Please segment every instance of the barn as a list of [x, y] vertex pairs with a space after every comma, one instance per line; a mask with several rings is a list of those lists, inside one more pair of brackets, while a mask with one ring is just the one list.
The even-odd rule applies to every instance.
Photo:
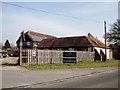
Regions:
[[[58, 38], [48, 39], [43, 39], [40, 44], [38, 48], [40, 49], [44, 49], [59, 50], [69, 50], [82, 51], [86, 51], [95, 52], [95, 60], [104, 60], [105, 58], [105, 44], [103, 43], [99, 40], [90, 34], [86, 35], [88, 36], [83, 36], [67, 37]], [[112, 59], [112, 51], [110, 47], [107, 47], [107, 59]]]
[[[58, 38], [54, 36], [40, 33], [35, 32], [31, 31], [27, 31], [27, 32], [21, 35], [16, 42], [19, 49], [20, 42], [20, 38], [22, 37], [22, 41], [23, 43], [22, 48], [25, 49], [34, 49], [34, 47], [38, 49], [42, 49], [43, 51], [43, 49], [56, 50], [67, 50], [72, 51], [70, 50], [79, 51], [85, 51], [94, 52], [95, 54], [95, 58], [93, 59], [98, 60], [105, 60], [105, 44], [103, 43], [95, 37], [90, 34], [90, 33], [86, 36], [82, 36], [66, 37], [62, 37]], [[112, 59], [112, 51], [110, 47], [107, 47], [107, 59]], [[22, 36], [23, 35], [25, 36]]]
[[35, 46], [39, 46], [40, 42], [44, 39], [48, 39], [57, 38], [55, 36], [44, 34], [32, 31], [28, 31], [24, 33], [21, 33], [23, 34], [19, 36], [21, 37], [19, 37], [16, 42], [17, 44], [18, 49], [20, 45], [20, 40], [22, 37], [22, 44], [23, 42], [22, 48], [27, 49], [33, 49]]

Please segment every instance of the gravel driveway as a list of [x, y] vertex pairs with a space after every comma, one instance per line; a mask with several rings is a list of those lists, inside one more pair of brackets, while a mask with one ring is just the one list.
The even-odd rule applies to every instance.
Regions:
[[0, 70], [28, 70], [23, 67], [15, 65], [18, 63], [18, 57], [8, 57], [4, 58], [0, 58]]

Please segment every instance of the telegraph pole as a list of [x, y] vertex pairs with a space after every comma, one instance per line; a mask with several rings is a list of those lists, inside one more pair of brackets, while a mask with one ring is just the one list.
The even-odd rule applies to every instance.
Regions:
[[107, 61], [107, 50], [106, 39], [107, 39], [106, 32], [106, 21], [104, 21], [104, 25], [105, 35], [105, 61]]

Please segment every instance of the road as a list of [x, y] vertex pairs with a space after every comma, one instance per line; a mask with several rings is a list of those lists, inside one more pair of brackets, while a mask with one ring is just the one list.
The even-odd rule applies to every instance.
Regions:
[[111, 67], [107, 67], [105, 68], [86, 68], [82, 69], [66, 70], [52, 70], [36, 71], [22, 70], [15, 71], [11, 70], [13, 71], [8, 70], [2, 71], [2, 87], [5, 88], [88, 88], [117, 88], [118, 86], [118, 68]]
[[[118, 88], [118, 71], [116, 70], [108, 72], [106, 72], [97, 74], [93, 74], [82, 77], [78, 77], [65, 80], [58, 83], [50, 84], [43, 87], [41, 88]], [[36, 88], [36, 87], [39, 88], [39, 85], [37, 85], [33, 87]]]

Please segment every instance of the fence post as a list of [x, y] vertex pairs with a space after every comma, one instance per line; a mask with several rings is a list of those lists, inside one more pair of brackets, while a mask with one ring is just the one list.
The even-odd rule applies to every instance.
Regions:
[[37, 60], [38, 62], [37, 63], [39, 64], [39, 50], [37, 50], [37, 56], [38, 54]]
[[41, 63], [44, 64], [43, 59], [44, 53], [42, 49], [41, 51]]
[[28, 66], [29, 64], [29, 49], [27, 50], [28, 58]]
[[38, 55], [39, 57], [38, 53], [38, 49], [36, 49], [37, 57], [36, 55], [37, 60], [37, 64], [39, 64], [39, 62]]
[[30, 64], [32, 64], [31, 61], [31, 54], [32, 56], [31, 51], [33, 50], [30, 50]]
[[52, 49], [50, 52], [51, 56], [50, 54], [50, 64], [52, 64], [52, 58], [53, 60], [52, 53]]

